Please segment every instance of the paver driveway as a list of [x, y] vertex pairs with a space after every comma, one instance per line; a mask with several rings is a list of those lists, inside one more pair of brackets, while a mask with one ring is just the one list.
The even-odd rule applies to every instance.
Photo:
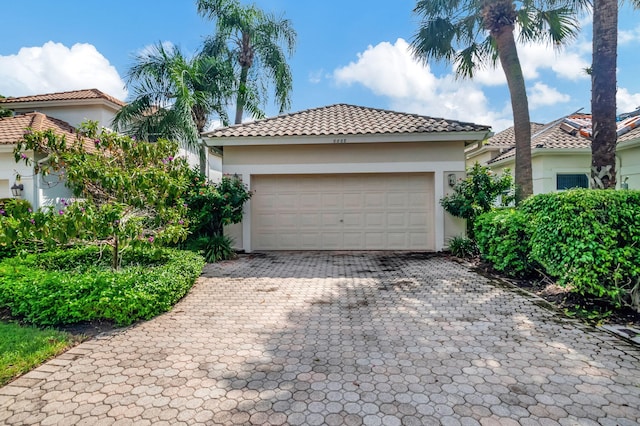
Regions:
[[148, 322], [82, 344], [0, 390], [0, 423], [13, 424], [263, 424], [355, 425], [482, 424], [638, 424], [640, 416], [640, 367], [639, 350], [605, 333], [563, 319], [528, 299], [501, 287], [443, 257], [414, 254], [372, 253], [273, 253], [245, 256], [236, 261], [207, 266], [201, 279], [186, 298], [169, 313]]

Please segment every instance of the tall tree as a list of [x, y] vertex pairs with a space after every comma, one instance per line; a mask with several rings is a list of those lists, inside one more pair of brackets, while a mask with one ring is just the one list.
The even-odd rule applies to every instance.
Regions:
[[289, 20], [269, 14], [253, 5], [247, 6], [241, 5], [238, 0], [197, 0], [198, 13], [204, 17], [214, 21], [216, 26], [216, 33], [206, 40], [203, 52], [208, 55], [229, 60], [234, 64], [236, 99], [235, 124], [240, 124], [245, 110], [249, 111], [256, 118], [265, 116], [261, 108], [266, 96], [266, 89], [270, 84], [274, 87], [276, 100], [281, 113], [290, 107], [290, 93], [292, 89], [292, 74], [286, 58], [294, 53], [296, 33]]
[[616, 159], [615, 157], [617, 140], [616, 109], [616, 101], [617, 81], [616, 76], [617, 54], [618, 19], [618, 0], [594, 0], [593, 7], [593, 52], [591, 72], [592, 88], [591, 108], [592, 112], [592, 147], [591, 187], [598, 189], [616, 188]]
[[551, 42], [558, 45], [576, 36], [578, 27], [574, 2], [554, 0], [425, 0], [419, 0], [414, 10], [421, 18], [420, 27], [412, 42], [414, 56], [425, 61], [432, 59], [453, 62], [458, 76], [472, 78], [477, 69], [491, 63], [494, 67], [498, 58], [506, 77], [511, 98], [516, 144], [516, 164], [515, 169], [516, 201], [522, 200], [533, 194], [531, 160], [531, 128], [525, 82], [518, 55], [515, 36], [516, 26], [522, 42]]
[[233, 71], [229, 63], [201, 54], [188, 60], [176, 46], [168, 46], [158, 43], [136, 57], [134, 65], [129, 69], [127, 76], [127, 85], [134, 94], [134, 99], [117, 113], [113, 122], [114, 128], [142, 140], [153, 140], [164, 138], [177, 141], [189, 147], [202, 149], [199, 142], [199, 134], [205, 129], [212, 114], [216, 114], [226, 123], [228, 119], [226, 113], [225, 104], [231, 93], [233, 84]]

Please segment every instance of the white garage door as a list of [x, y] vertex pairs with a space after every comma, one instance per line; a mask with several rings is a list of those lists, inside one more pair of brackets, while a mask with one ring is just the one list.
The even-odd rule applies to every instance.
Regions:
[[433, 222], [433, 173], [391, 173], [387, 174], [292, 175], [268, 175], [252, 176], [252, 247], [257, 250], [434, 250]]

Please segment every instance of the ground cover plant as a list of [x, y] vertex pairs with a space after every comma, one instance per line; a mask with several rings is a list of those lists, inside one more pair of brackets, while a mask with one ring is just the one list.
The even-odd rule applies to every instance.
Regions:
[[[533, 289], [541, 295], [564, 306], [569, 314], [585, 317], [596, 321], [611, 317], [640, 324], [640, 265], [637, 261], [640, 257], [640, 191], [622, 191], [576, 189], [557, 193], [541, 194], [530, 198], [515, 210], [491, 212], [479, 217], [475, 228], [482, 259], [490, 264], [492, 269], [511, 277], [524, 278], [516, 282]], [[531, 273], [539, 273], [538, 279], [531, 279]]]
[[204, 262], [200, 255], [190, 252], [167, 248], [147, 248], [128, 251], [123, 258], [121, 268], [116, 271], [110, 269], [112, 251], [101, 251], [99, 247], [87, 246], [73, 249], [62, 250], [6, 259], [0, 262], [0, 308], [8, 309], [11, 315], [32, 324], [42, 326], [69, 324], [88, 321], [109, 320], [120, 326], [128, 325], [138, 320], [148, 319], [169, 310], [191, 287], [201, 272]]
[[26, 372], [39, 365], [48, 359], [59, 354], [75, 343], [75, 338], [67, 333], [52, 329], [43, 330], [36, 327], [20, 325], [14, 322], [0, 322], [0, 386], [5, 385], [14, 378]]

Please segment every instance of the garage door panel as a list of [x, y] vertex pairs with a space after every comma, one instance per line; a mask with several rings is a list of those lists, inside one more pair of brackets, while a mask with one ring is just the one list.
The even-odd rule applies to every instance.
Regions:
[[433, 249], [433, 175], [429, 173], [380, 173], [376, 174], [308, 175], [284, 175], [252, 176], [252, 188], [255, 192], [252, 201], [252, 247], [257, 250], [294, 250], [298, 249], [319, 250], [361, 249], [380, 250], [386, 249], [413, 250]]

